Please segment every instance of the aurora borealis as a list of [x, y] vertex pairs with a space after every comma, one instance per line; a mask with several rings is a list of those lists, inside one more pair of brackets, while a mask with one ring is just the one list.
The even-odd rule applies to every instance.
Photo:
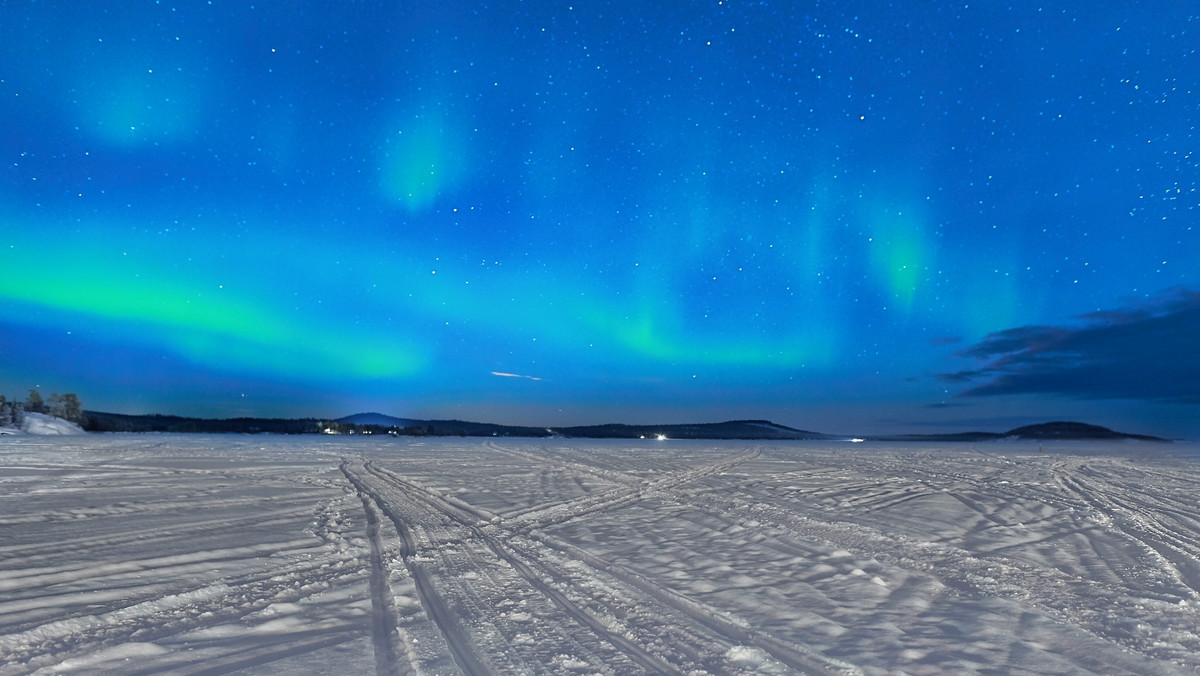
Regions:
[[91, 410], [209, 416], [336, 416], [370, 409], [406, 417], [450, 417], [518, 424], [707, 421], [752, 417], [828, 432], [996, 430], [1031, 421], [1071, 418], [1149, 434], [1200, 435], [1200, 298], [1200, 11], [1188, 3], [793, 3], [725, 1], [646, 3], [213, 2], [15, 3], [0, 7], [0, 392], [18, 396], [31, 388], [76, 393]]

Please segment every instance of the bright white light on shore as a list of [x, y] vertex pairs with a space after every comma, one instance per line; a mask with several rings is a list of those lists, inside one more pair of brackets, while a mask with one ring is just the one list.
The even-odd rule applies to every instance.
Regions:
[[849, 440], [853, 443], [861, 443], [865, 441], [864, 439], [860, 438], [853, 438]]
[[656, 439], [660, 441], [665, 440], [667, 440], [667, 436], [664, 434], [659, 433], [656, 437]]

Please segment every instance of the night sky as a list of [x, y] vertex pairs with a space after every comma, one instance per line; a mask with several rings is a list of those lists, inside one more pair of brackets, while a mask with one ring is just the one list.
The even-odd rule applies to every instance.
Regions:
[[1192, 2], [635, 2], [182, 2], [64, 3], [11, 0], [0, 9], [0, 394], [75, 392], [89, 410], [205, 416], [339, 416], [357, 412], [546, 425], [616, 422], [700, 422], [752, 417], [830, 433], [993, 431], [1050, 419], [1081, 420], [1133, 432], [1200, 438], [1200, 9]]

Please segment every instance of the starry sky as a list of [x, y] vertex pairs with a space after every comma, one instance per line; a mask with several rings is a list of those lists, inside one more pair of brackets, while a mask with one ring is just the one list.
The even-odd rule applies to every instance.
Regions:
[[0, 8], [0, 393], [76, 392], [89, 410], [205, 416], [339, 416], [357, 412], [537, 425], [713, 421], [751, 417], [829, 433], [999, 431], [1030, 422], [1069, 418], [1136, 432], [1200, 438], [1200, 10], [1192, 2], [755, 2], [739, 0], [454, 2], [156, 1], [65, 3], [13, 0]]

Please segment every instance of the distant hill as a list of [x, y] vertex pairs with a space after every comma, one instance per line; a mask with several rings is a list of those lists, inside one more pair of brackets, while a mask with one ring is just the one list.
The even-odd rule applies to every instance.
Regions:
[[546, 428], [495, 424], [456, 420], [437, 420], [401, 418], [372, 412], [349, 415], [334, 421], [341, 424], [373, 428], [377, 431], [384, 431], [394, 429], [402, 433], [412, 435], [453, 436], [507, 436], [540, 437], [550, 436], [552, 432]]
[[414, 433], [442, 436], [517, 436], [538, 437], [557, 436], [577, 438], [655, 438], [660, 435], [674, 439], [762, 439], [767, 440], [830, 439], [835, 437], [814, 432], [795, 429], [763, 420], [743, 420], [714, 423], [647, 425], [610, 424], [546, 428], [514, 426], [454, 420], [430, 420], [401, 418], [372, 412], [356, 414], [337, 419], [335, 422], [352, 425], [391, 428]]
[[940, 434], [914, 434], [867, 437], [874, 441], [899, 441], [968, 442], [994, 441], [1009, 438], [1037, 440], [1120, 440], [1124, 439], [1165, 442], [1170, 440], [1152, 436], [1123, 433], [1099, 426], [1084, 423], [1061, 421], [1022, 426], [1003, 433], [971, 432]]
[[407, 436], [538, 437], [607, 438], [628, 439], [664, 437], [674, 439], [811, 440], [841, 438], [814, 432], [792, 428], [764, 420], [739, 420], [714, 423], [647, 425], [610, 424], [553, 428], [505, 425], [457, 420], [419, 419], [404, 418], [373, 412], [359, 413], [336, 419], [277, 419], [255, 418], [207, 419], [155, 414], [135, 415], [85, 411], [84, 429], [95, 432], [241, 433], [307, 434], [364, 432], [377, 434], [394, 433]]
[[1027, 439], [1049, 440], [1054, 439], [1089, 440], [1106, 440], [1131, 439], [1153, 441], [1168, 441], [1165, 439], [1152, 436], [1125, 433], [1119, 432], [1100, 426], [1076, 422], [1058, 421], [1019, 427], [1009, 431], [1003, 436]]
[[832, 439], [836, 437], [819, 433], [791, 428], [764, 420], [736, 420], [716, 423], [651, 425], [611, 424], [554, 428], [555, 433], [568, 437], [601, 438], [654, 438], [660, 435], [672, 439], [716, 439], [775, 440]]
[[418, 425], [424, 425], [427, 421], [395, 417], [375, 412], [365, 412], [351, 415], [336, 419], [335, 422], [359, 425], [371, 425], [387, 427], [404, 427]]

